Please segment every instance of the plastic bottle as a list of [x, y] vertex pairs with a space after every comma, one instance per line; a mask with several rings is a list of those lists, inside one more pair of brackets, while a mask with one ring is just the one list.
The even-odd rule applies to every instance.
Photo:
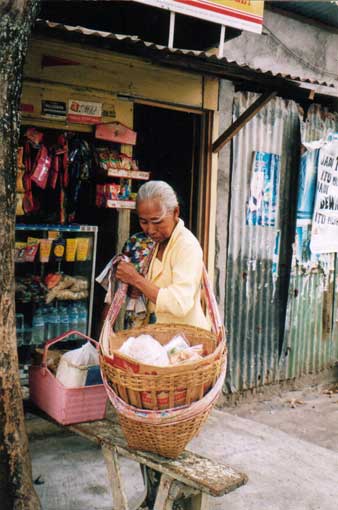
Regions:
[[68, 310], [66, 306], [62, 306], [60, 309], [60, 334], [63, 334], [69, 331], [69, 321]]
[[48, 332], [48, 339], [51, 339], [56, 337], [59, 336], [60, 332], [60, 316], [58, 311], [56, 307], [51, 307], [49, 311]]
[[[70, 304], [68, 307], [69, 327], [70, 330], [75, 329], [73, 330], [78, 330], [79, 322], [79, 318], [78, 309], [75, 303], [74, 304]], [[73, 335], [69, 338], [74, 339], [75, 339], [77, 335]]]
[[49, 321], [50, 308], [52, 308], [48, 305], [46, 305], [41, 308], [41, 310], [44, 318], [45, 330], [45, 338], [47, 341], [48, 337]]
[[41, 345], [45, 340], [45, 327], [44, 316], [41, 308], [38, 308], [35, 313], [32, 320], [32, 343], [39, 345]]
[[78, 328], [82, 333], [87, 334], [87, 326], [88, 314], [87, 307], [86, 303], [82, 303], [84, 302], [80, 303], [79, 304], [79, 326]]

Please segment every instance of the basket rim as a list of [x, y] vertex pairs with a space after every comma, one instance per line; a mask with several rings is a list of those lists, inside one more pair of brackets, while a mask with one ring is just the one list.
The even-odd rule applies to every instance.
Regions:
[[[119, 332], [114, 332], [114, 336], [119, 337], [120, 335], [124, 335], [133, 331], [143, 330], [147, 329], [153, 330], [157, 328], [161, 328], [175, 329], [179, 328], [192, 330], [196, 330], [205, 334], [213, 337], [213, 339], [217, 340], [217, 336], [213, 331], [209, 330], [188, 324], [184, 324], [176, 323], [172, 324], [168, 323], [156, 323], [154, 324], [148, 324], [144, 326], [139, 326], [134, 328], [122, 330], [118, 331]], [[129, 335], [132, 336], [134, 335]]]
[[[111, 364], [108, 360], [113, 359], [106, 355], [107, 354], [100, 353], [100, 358], [103, 358], [103, 365], [105, 364], [109, 366], [113, 370], [124, 377], [130, 377], [134, 378], [136, 377], [141, 380], [147, 381], [150, 377], [155, 380], [160, 380], [164, 377], [172, 378], [182, 376], [182, 370], [177, 370], [176, 373], [173, 369], [167, 374], [163, 373], [157, 374], [135, 373], [126, 371], [119, 368]], [[187, 369], [191, 368], [190, 364], [191, 365], [196, 363], [196, 359], [179, 364], [175, 365], [170, 365], [162, 368], [178, 368], [187, 367]], [[210, 370], [210, 363], [207, 363], [197, 367], [193, 371], [202, 374]], [[227, 353], [227, 348], [225, 345], [225, 350], [220, 352], [220, 358], [215, 360], [214, 359], [214, 363], [222, 363], [222, 354]], [[214, 352], [198, 361], [208, 360], [208, 356], [214, 355], [215, 351]], [[135, 359], [124, 356], [129, 360], [133, 361], [135, 364]], [[158, 368], [155, 364], [153, 368]]]
[[[185, 366], [185, 367], [189, 368], [201, 362], [207, 362], [219, 352], [221, 354], [222, 351], [221, 346], [227, 351], [227, 346], [226, 339], [222, 338], [217, 344], [217, 338], [215, 333], [195, 326], [183, 325], [183, 327], [200, 331], [208, 335], [213, 337], [212, 340], [215, 340], [215, 346], [213, 351], [209, 354], [201, 358], [201, 360], [191, 360], [181, 364], [162, 366], [152, 365], [137, 360], [119, 351], [119, 349], [112, 349], [110, 354], [105, 352], [100, 341], [100, 355], [105, 358], [113, 360], [115, 353], [130, 363], [151, 366], [155, 369], [164, 369], [169, 370], [171, 375], [179, 367]], [[134, 328], [116, 333], [113, 335], [118, 337], [119, 333], [124, 335], [136, 330], [143, 330], [147, 328], [152, 329], [156, 328], [156, 324], [148, 325], [144, 327]], [[161, 327], [175, 327], [180, 325], [161, 324]], [[157, 374], [162, 376], [163, 374]]]

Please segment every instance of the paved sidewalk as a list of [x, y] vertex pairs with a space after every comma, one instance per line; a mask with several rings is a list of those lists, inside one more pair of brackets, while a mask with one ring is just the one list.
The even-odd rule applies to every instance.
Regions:
[[[214, 411], [199, 437], [190, 442], [189, 448], [195, 451], [228, 464], [248, 474], [249, 480], [247, 485], [224, 497], [212, 499], [212, 509], [253, 510], [338, 510], [338, 452], [299, 438], [299, 434], [283, 432], [274, 426], [270, 426], [247, 417], [236, 416], [233, 408], [230, 412]], [[99, 449], [81, 438], [63, 434], [36, 437], [32, 434], [31, 447], [34, 480], [39, 476], [44, 483], [36, 486], [41, 499], [44, 510], [111, 510], [112, 504], [104, 463]], [[142, 481], [137, 464], [124, 460], [122, 472], [128, 497], [135, 498], [142, 487]], [[290, 415], [286, 413], [282, 418], [286, 424]], [[338, 408], [328, 407], [331, 413], [338, 412]]]

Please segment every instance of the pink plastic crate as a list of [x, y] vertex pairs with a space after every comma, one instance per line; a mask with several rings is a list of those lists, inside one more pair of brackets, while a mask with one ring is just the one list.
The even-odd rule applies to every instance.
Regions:
[[66, 425], [81, 422], [98, 420], [104, 418], [107, 399], [107, 395], [103, 384], [88, 386], [77, 388], [67, 388], [61, 384], [47, 367], [47, 352], [49, 347], [75, 333], [97, 345], [96, 341], [79, 332], [72, 330], [62, 335], [45, 343], [42, 362], [41, 366], [30, 366], [29, 375], [30, 397], [33, 403], [62, 425]]

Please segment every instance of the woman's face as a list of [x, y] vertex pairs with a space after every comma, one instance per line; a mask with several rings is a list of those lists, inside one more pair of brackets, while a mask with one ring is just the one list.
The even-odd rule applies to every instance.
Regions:
[[174, 211], [166, 212], [158, 199], [152, 199], [150, 200], [145, 200], [139, 203], [137, 210], [140, 225], [144, 233], [150, 237], [154, 242], [160, 243], [169, 239], [178, 221], [179, 215], [179, 209], [177, 206]]

